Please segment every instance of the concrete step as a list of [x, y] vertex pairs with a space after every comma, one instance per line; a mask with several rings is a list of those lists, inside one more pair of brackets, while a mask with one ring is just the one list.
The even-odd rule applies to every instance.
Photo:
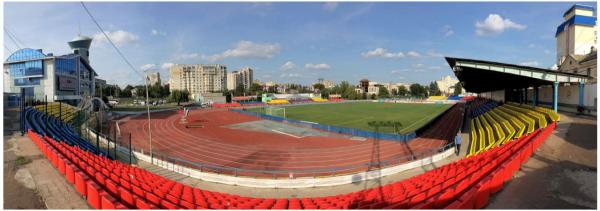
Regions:
[[167, 178], [174, 181], [181, 181], [189, 177], [189, 176], [185, 175], [157, 166], [144, 161], [138, 160], [137, 164], [138, 166], [139, 167], [149, 171], [160, 176]]

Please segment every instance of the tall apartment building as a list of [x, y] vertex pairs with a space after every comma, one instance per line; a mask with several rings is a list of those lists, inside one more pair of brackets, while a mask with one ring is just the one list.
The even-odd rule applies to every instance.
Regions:
[[148, 75], [149, 85], [153, 85], [157, 83], [158, 81], [159, 85], [161, 83], [160, 74], [159, 72], [152, 72], [154, 73], [149, 73]]
[[238, 81], [242, 81], [239, 79], [240, 73], [239, 75], [238, 71], [234, 71], [230, 73], [227, 73], [227, 90], [234, 90], [237, 86], [239, 84]]
[[190, 65], [180, 64], [176, 64], [169, 69], [170, 77], [170, 90], [188, 90], [192, 96], [207, 93], [221, 92], [226, 90], [227, 86], [227, 73], [226, 66], [216, 64], [210, 65], [196, 64]]
[[[454, 86], [460, 81], [456, 79], [449, 75], [435, 81], [442, 95], [452, 95], [454, 92]], [[465, 93], [465, 91], [463, 88], [462, 93]]]
[[248, 67], [245, 67], [241, 69], [227, 74], [227, 89], [229, 90], [233, 90], [237, 88], [240, 84], [243, 85], [245, 90], [249, 90], [254, 80], [253, 79], [253, 69], [252, 69]]

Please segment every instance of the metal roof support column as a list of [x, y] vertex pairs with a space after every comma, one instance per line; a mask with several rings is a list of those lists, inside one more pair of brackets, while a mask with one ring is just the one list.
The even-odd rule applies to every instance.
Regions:
[[584, 83], [579, 83], [579, 106], [583, 107], [584, 105], [584, 92], [585, 86], [584, 88]]
[[519, 104], [523, 104], [523, 100], [524, 102], [523, 97], [523, 89], [517, 89], [518, 91], [519, 100]]
[[524, 88], [523, 90], [524, 96], [524, 104], [528, 103], [527, 102], [528, 97], [528, 93], [526, 92], [528, 92], [528, 88]]
[[553, 85], [553, 110], [556, 112], [558, 112], [558, 87], [559, 83], [558, 82], [554, 82]]
[[538, 89], [539, 87], [538, 86], [534, 86], [534, 88], [532, 94], [533, 94], [532, 99], [532, 106], [535, 107], [537, 103], [538, 97], [538, 93], [539, 89]]

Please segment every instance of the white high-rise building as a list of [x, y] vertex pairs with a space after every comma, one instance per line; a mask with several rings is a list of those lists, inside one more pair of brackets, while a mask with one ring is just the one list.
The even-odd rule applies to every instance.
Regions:
[[225, 91], [227, 87], [227, 73], [226, 66], [215, 64], [211, 65], [195, 64], [191, 65], [177, 64], [171, 67], [169, 71], [170, 75], [170, 90], [188, 90], [193, 95], [200, 95], [206, 93], [213, 93]]
[[249, 67], [245, 67], [241, 69], [227, 74], [227, 89], [229, 90], [233, 90], [237, 88], [240, 84], [243, 85], [244, 89], [249, 91], [254, 80], [253, 79], [253, 71], [254, 70]]
[[160, 73], [158, 72], [152, 72], [147, 75], [148, 80], [149, 84], [148, 82], [149, 85], [153, 85], [157, 83], [161, 84]]
[[[442, 80], [437, 80], [436, 82], [440, 91], [441, 91], [442, 95], [452, 95], [454, 92], [454, 86], [460, 81], [450, 76], [446, 76], [441, 79]], [[463, 89], [462, 93], [466, 92]]]
[[230, 73], [227, 73], [227, 90], [233, 90], [237, 87], [239, 79], [239, 76], [238, 71], [234, 71]]

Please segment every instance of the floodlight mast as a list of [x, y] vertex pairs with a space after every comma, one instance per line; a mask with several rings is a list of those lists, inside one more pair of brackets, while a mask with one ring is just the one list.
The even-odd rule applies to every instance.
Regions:
[[153, 159], [152, 142], [151, 123], [151, 119], [149, 109], [149, 99], [148, 82], [149, 80], [148, 75], [148, 71], [145, 71], [146, 74], [145, 75], [144, 79], [145, 83], [146, 95], [146, 105], [147, 109], [148, 125], [149, 146], [150, 155], [151, 159], [151, 163], [153, 163]]

